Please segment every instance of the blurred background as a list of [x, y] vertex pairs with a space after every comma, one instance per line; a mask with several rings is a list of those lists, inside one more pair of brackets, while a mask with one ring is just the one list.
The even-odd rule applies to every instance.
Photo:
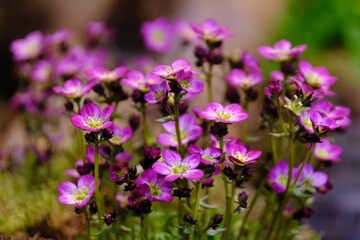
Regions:
[[[315, 214], [311, 221], [312, 226], [319, 232], [324, 232], [323, 239], [360, 239], [360, 179], [357, 174], [360, 170], [360, 162], [358, 157], [360, 153], [360, 123], [359, 119], [360, 105], [360, 0], [341, 1], [337, 0], [305, 0], [301, 1], [273, 0], [235, 0], [184, 0], [180, 1], [156, 0], [149, 1], [143, 0], [76, 0], [28, 0], [24, 1], [0, 0], [0, 70], [0, 148], [8, 144], [10, 138], [19, 141], [21, 136], [16, 124], [17, 116], [10, 110], [9, 101], [17, 89], [17, 82], [13, 69], [12, 55], [9, 50], [9, 43], [17, 38], [22, 38], [28, 33], [35, 30], [50, 33], [62, 28], [72, 30], [75, 41], [80, 41], [83, 37], [84, 28], [89, 21], [104, 21], [117, 30], [114, 49], [124, 56], [129, 56], [145, 51], [138, 31], [142, 22], [164, 16], [170, 19], [183, 19], [189, 22], [200, 22], [209, 17], [213, 17], [221, 24], [228, 25], [231, 32], [237, 36], [227, 41], [225, 51], [236, 48], [245, 49], [258, 56], [256, 48], [262, 45], [271, 45], [280, 39], [288, 39], [295, 45], [306, 43], [309, 49], [304, 53], [303, 58], [310, 60], [314, 66], [327, 66], [331, 74], [339, 78], [333, 89], [338, 94], [331, 101], [338, 104], [349, 106], [352, 110], [352, 125], [345, 134], [338, 137], [336, 142], [344, 148], [342, 161], [329, 170], [334, 190], [325, 196], [319, 196], [315, 203]], [[264, 70], [276, 67], [272, 63], [261, 61]]]

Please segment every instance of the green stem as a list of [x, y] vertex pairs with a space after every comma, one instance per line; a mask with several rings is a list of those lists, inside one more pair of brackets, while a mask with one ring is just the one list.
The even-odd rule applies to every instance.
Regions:
[[141, 232], [141, 240], [146, 240], [148, 239], [147, 226], [146, 215], [142, 214], [140, 218]]
[[[192, 214], [193, 218], [197, 220], [198, 212], [199, 212], [199, 208], [201, 193], [203, 179], [201, 179], [197, 187], [197, 191], [196, 196], [194, 207], [192, 211]], [[193, 240], [195, 235], [196, 229], [196, 228], [190, 233], [189, 240]], [[198, 220], [197, 225], [199, 225], [200, 220], [199, 222]]]
[[311, 144], [310, 149], [308, 150], [306, 155], [303, 161], [299, 171], [296, 177], [294, 182], [291, 187], [297, 186], [296, 185], [297, 181], [298, 181], [303, 170], [306, 164], [309, 162], [310, 158], [311, 155], [314, 147], [314, 144]]
[[147, 119], [146, 108], [145, 103], [142, 107], [142, 124], [143, 135], [144, 141], [146, 146], [149, 146], [150, 144], [149, 136], [149, 132], [147, 123]]
[[98, 216], [99, 226], [99, 230], [101, 230], [103, 225], [102, 217], [103, 217], [104, 212], [102, 200], [99, 189], [99, 146], [97, 142], [95, 145], [95, 155], [94, 166], [95, 184], [95, 194], [96, 202], [98, 210]]
[[90, 240], [91, 240], [91, 228], [89, 216], [89, 211], [87, 209], [86, 207], [84, 213], [86, 221], [86, 225], [87, 239]]
[[176, 135], [178, 144], [178, 150], [180, 154], [183, 158], [184, 155], [184, 152], [181, 137], [181, 133], [179, 123], [179, 110], [178, 106], [180, 102], [180, 93], [176, 92], [174, 96], [174, 119], [176, 131]]
[[282, 212], [288, 200], [292, 177], [292, 172], [294, 160], [294, 148], [293, 129], [293, 125], [290, 121], [289, 141], [289, 170], [286, 188], [285, 192], [272, 221], [267, 235], [266, 239], [271, 239], [271, 236], [275, 226], [279, 218], [282, 214]]
[[241, 238], [242, 235], [247, 221], [255, 205], [257, 200], [260, 195], [261, 191], [262, 191], [267, 179], [267, 176], [264, 176], [257, 190], [256, 191], [254, 198], [253, 198], [245, 215], [239, 231], [239, 235], [238, 238]]
[[205, 80], [207, 85], [208, 91], [208, 101], [209, 103], [212, 102], [212, 72], [213, 64], [210, 64], [209, 67], [208, 71], [205, 74], [205, 78], [206, 76]]

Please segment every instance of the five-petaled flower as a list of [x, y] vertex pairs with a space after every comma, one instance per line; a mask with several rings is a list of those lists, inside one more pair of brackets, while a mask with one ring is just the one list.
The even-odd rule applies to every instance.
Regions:
[[94, 178], [92, 175], [88, 174], [87, 175], [81, 176], [78, 181], [76, 186], [74, 183], [70, 182], [62, 182], [58, 187], [58, 192], [60, 196], [59, 195], [58, 201], [61, 203], [69, 205], [77, 205], [78, 208], [82, 208], [89, 203], [94, 193], [95, 189], [95, 183]]
[[205, 111], [197, 110], [197, 114], [202, 118], [208, 120], [220, 122], [225, 123], [232, 123], [239, 122], [247, 118], [248, 117], [248, 113], [242, 111], [242, 107], [238, 104], [231, 104], [224, 107], [224, 106], [219, 103], [215, 102], [213, 102], [206, 106]]
[[116, 81], [120, 79], [125, 76], [126, 72], [127, 72], [127, 68], [123, 66], [119, 66], [121, 67], [118, 67], [113, 70], [109, 70], [101, 67], [97, 67], [85, 70], [85, 74], [89, 79], [93, 79], [97, 81], [98, 82], [103, 82], [108, 83]]
[[282, 62], [284, 61], [288, 61], [293, 59], [297, 59], [306, 49], [307, 47], [306, 45], [302, 45], [296, 46], [292, 48], [292, 45], [290, 41], [286, 40], [282, 40], [277, 42], [276, 42], [273, 47], [267, 46], [262, 46], [258, 48], [258, 52], [265, 58], [269, 60]]
[[210, 42], [218, 42], [231, 37], [233, 36], [233, 33], [228, 32], [228, 30], [227, 26], [223, 26], [218, 24], [214, 19], [210, 18], [208, 18], [202, 23], [204, 24], [199, 24], [193, 23], [190, 25], [192, 29], [200, 38]]
[[89, 81], [88, 83], [84, 84], [83, 85], [82, 81], [76, 78], [72, 78], [72, 79], [67, 80], [64, 85], [64, 87], [62, 87], [56, 86], [52, 88], [55, 93], [63, 95], [69, 98], [75, 98], [73, 99], [79, 98], [85, 95], [91, 91], [96, 82], [95, 80]]
[[102, 129], [106, 129], [112, 126], [113, 122], [109, 120], [113, 112], [113, 107], [109, 105], [107, 106], [101, 111], [100, 107], [94, 103], [90, 102], [86, 104], [81, 108], [80, 114], [74, 114], [70, 119], [73, 125], [86, 131], [94, 132], [98, 132]]
[[165, 149], [162, 154], [162, 156], [165, 162], [157, 162], [153, 164], [152, 169], [157, 173], [161, 175], [165, 175], [165, 181], [172, 182], [180, 178], [184, 178], [190, 180], [195, 180], [199, 181], [204, 175], [203, 171], [199, 169], [196, 169], [200, 163], [200, 158], [195, 155], [188, 155], [183, 160], [178, 152], [167, 149]]
[[246, 165], [250, 164], [255, 163], [257, 159], [261, 156], [261, 151], [255, 150], [248, 150], [247, 148], [244, 144], [239, 141], [232, 141], [225, 144], [226, 150], [227, 153], [230, 161], [237, 165]]

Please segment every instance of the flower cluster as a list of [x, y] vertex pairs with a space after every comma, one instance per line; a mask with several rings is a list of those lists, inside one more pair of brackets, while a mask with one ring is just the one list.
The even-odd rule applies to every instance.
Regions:
[[[69, 31], [61, 30], [49, 36], [36, 31], [21, 39], [15, 40], [11, 46], [19, 75], [27, 80], [25, 89], [13, 98], [13, 107], [40, 119], [34, 124], [28, 123], [29, 129], [56, 120], [61, 112], [73, 126], [67, 152], [75, 166], [65, 172], [78, 183], [67, 181], [60, 183], [58, 188], [60, 204], [76, 205], [76, 213], [84, 213], [91, 232], [97, 225], [97, 236], [120, 233], [129, 234], [129, 238], [180, 238], [199, 239], [220, 234], [224, 240], [251, 236], [274, 239], [274, 230], [280, 232], [275, 237], [288, 236], [300, 223], [303, 215], [311, 216], [310, 200], [318, 193], [325, 193], [331, 190], [330, 176], [322, 169], [340, 160], [342, 148], [332, 143], [335, 132], [344, 131], [351, 124], [349, 108], [331, 103], [325, 97], [336, 94], [330, 89], [337, 79], [324, 67], [318, 67], [300, 58], [307, 45], [292, 46], [288, 40], [281, 40], [273, 46], [263, 46], [258, 49], [261, 56], [280, 65], [280, 71], [272, 71], [267, 82], [255, 56], [245, 51], [227, 55], [223, 52], [223, 45], [233, 34], [213, 19], [207, 19], [202, 23], [172, 22], [163, 17], [143, 23], [141, 30], [145, 46], [153, 55], [142, 58], [135, 64], [105, 66], [108, 53], [105, 43], [111, 39], [112, 31], [102, 23], [90, 23], [87, 29], [84, 46], [71, 44]], [[171, 63], [164, 63], [161, 57], [171, 51], [180, 35], [182, 48], [192, 46], [195, 62], [180, 57]], [[214, 194], [209, 194], [214, 187], [216, 194], [224, 194], [224, 209], [214, 206]], [[42, 152], [33, 144], [39, 159], [47, 160], [53, 151], [60, 151], [55, 147]], [[263, 214], [263, 219], [253, 224], [250, 215], [255, 205]], [[249, 116], [258, 105], [252, 103], [262, 96], [261, 116]], [[219, 91], [213, 94], [215, 79], [227, 86], [224, 95]], [[127, 229], [136, 223], [132, 217], [139, 217], [141, 234]], [[55, 112], [51, 98], [64, 103], [64, 107]], [[207, 95], [207, 103], [202, 107], [197, 100], [203, 95]], [[254, 196], [245, 188], [252, 184], [258, 189]], [[166, 216], [166, 220], [161, 219], [155, 224], [147, 219], [155, 220], [158, 216]], [[268, 206], [258, 203], [259, 195], [265, 199]], [[213, 73], [222, 69], [223, 80]], [[44, 134], [50, 143], [55, 138]], [[168, 233], [161, 234], [159, 229], [168, 229]], [[291, 214], [285, 211], [289, 208], [295, 209]], [[154, 228], [150, 233], [148, 225]], [[234, 226], [240, 226], [236, 232]], [[175, 211], [174, 204], [179, 204]]]

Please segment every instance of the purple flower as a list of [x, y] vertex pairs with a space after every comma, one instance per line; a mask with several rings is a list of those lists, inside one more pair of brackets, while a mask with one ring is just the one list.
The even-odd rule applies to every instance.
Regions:
[[336, 127], [336, 122], [334, 119], [324, 116], [323, 117], [320, 113], [313, 109], [309, 109], [311, 110], [307, 110], [300, 113], [299, 120], [300, 125], [304, 127], [305, 130], [311, 134], [313, 134], [315, 131], [319, 133], [323, 133], [331, 131], [335, 129]]
[[[286, 189], [288, 179], [289, 175], [289, 165], [283, 160], [280, 161], [280, 162], [269, 171], [269, 174], [268, 179], [269, 183], [272, 187], [275, 192], [280, 193], [284, 192]], [[293, 171], [292, 178], [294, 178], [294, 173]]]
[[11, 44], [10, 48], [13, 54], [16, 61], [23, 61], [36, 59], [40, 54], [42, 50], [43, 44], [43, 37], [41, 33], [42, 32], [36, 31], [28, 34], [24, 39], [20, 39], [14, 40]]
[[302, 60], [299, 64], [299, 68], [301, 76], [305, 79], [306, 83], [315, 88], [321, 88], [321, 89], [325, 87], [325, 91], [329, 87], [336, 82], [336, 77], [330, 75], [329, 71], [324, 67], [313, 67], [309, 62]]
[[282, 40], [276, 43], [275, 42], [274, 47], [266, 46], [262, 46], [258, 48], [258, 52], [265, 58], [269, 60], [282, 62], [284, 61], [288, 61], [293, 59], [297, 59], [306, 49], [307, 47], [306, 45], [302, 45], [296, 46], [292, 48], [292, 45], [290, 41], [286, 40]]
[[58, 187], [59, 196], [58, 201], [61, 203], [69, 205], [74, 205], [76, 204], [78, 208], [82, 208], [87, 204], [88, 204], [94, 193], [95, 189], [95, 183], [94, 178], [92, 175], [88, 174], [83, 176], [79, 178], [79, 179], [76, 186], [73, 182], [62, 182]]
[[200, 146], [194, 145], [190, 145], [188, 149], [189, 153], [189, 154], [193, 154], [198, 155], [201, 159], [201, 161], [202, 163], [207, 165], [212, 164], [216, 164], [221, 162], [220, 158], [221, 154], [221, 150], [217, 148], [211, 147], [209, 147], [204, 150], [199, 147]]
[[282, 94], [283, 88], [284, 75], [282, 72], [276, 71], [272, 71], [270, 74], [270, 80], [269, 84], [264, 90], [265, 94], [268, 98], [272, 98], [280, 96], [281, 92]]
[[210, 18], [209, 18], [202, 23], [204, 24], [196, 24], [194, 23], [190, 24], [190, 25], [193, 30], [200, 38], [210, 42], [218, 42], [231, 37], [233, 36], [233, 33], [229, 33], [228, 30], [227, 26], [222, 26], [217, 23], [214, 19]]
[[53, 90], [55, 93], [63, 95], [69, 98], [79, 98], [85, 95], [91, 91], [96, 82], [95, 80], [91, 81], [90, 80], [87, 84], [83, 84], [82, 81], [76, 78], [72, 78], [72, 79], [66, 81], [63, 88], [58, 86], [53, 87]]
[[133, 134], [132, 130], [130, 127], [126, 127], [122, 128], [118, 126], [115, 124], [113, 124], [109, 129], [112, 133], [112, 138], [109, 139], [109, 142], [115, 145], [120, 145], [132, 138], [132, 134]]
[[110, 166], [109, 171], [110, 172], [109, 179], [113, 182], [119, 185], [123, 184], [127, 179], [128, 177], [128, 171], [126, 167], [122, 164], [114, 164]]
[[162, 79], [158, 76], [154, 74], [150, 73], [144, 76], [144, 74], [139, 71], [129, 71], [126, 78], [122, 80], [122, 83], [134, 89], [137, 89], [143, 92], [147, 92], [148, 91], [150, 86], [155, 85], [157, 85], [163, 82], [163, 79]]
[[213, 102], [208, 105], [207, 106], [204, 111], [199, 111], [197, 114], [202, 118], [208, 120], [220, 122], [225, 123], [232, 123], [239, 122], [247, 118], [248, 117], [248, 113], [242, 111], [241, 105], [237, 104], [231, 104], [224, 107], [224, 106], [219, 103], [215, 102]]
[[170, 50], [172, 43], [174, 35], [174, 28], [170, 22], [166, 18], [161, 17], [152, 21], [144, 22], [141, 27], [141, 32], [145, 45], [148, 49], [157, 53], [161, 53], [162, 54], [166, 53]]
[[132, 156], [131, 155], [131, 154], [125, 151], [118, 153], [115, 157], [115, 161], [120, 164], [126, 165], [127, 164], [130, 162]]
[[[196, 125], [196, 121], [194, 117], [192, 115], [188, 114], [183, 114], [185, 115], [180, 116], [179, 120], [180, 134], [181, 138], [181, 142], [183, 145], [196, 140], [202, 135], [202, 129], [200, 126]], [[162, 124], [165, 129], [168, 133], [162, 133], [158, 135], [157, 141], [161, 144], [165, 146], [177, 147], [178, 145], [176, 133], [175, 123], [174, 121], [170, 121], [163, 124]]]
[[180, 178], [184, 178], [190, 180], [195, 180], [199, 181], [204, 175], [204, 171], [195, 168], [200, 164], [200, 158], [194, 155], [190, 155], [182, 159], [180, 155], [176, 151], [168, 150], [170, 149], [165, 149], [162, 154], [163, 159], [164, 158], [165, 162], [155, 162], [152, 167], [155, 172], [161, 175], [165, 175], [165, 181], [172, 182]]
[[331, 103], [328, 101], [324, 100], [320, 100], [312, 105], [312, 109], [313, 109], [319, 112], [322, 116], [327, 117], [333, 119], [336, 123], [336, 128], [344, 129], [344, 128], [348, 127], [351, 123], [351, 121], [349, 117], [351, 112], [349, 108], [341, 106], [335, 106]]
[[176, 79], [182, 89], [183, 90], [189, 93], [194, 94], [198, 94], [202, 92], [203, 90], [204, 85], [202, 81], [198, 79], [193, 78], [193, 73], [190, 71], [186, 71], [183, 70], [179, 71], [176, 77]]
[[261, 151], [255, 150], [251, 150], [249, 151], [246, 146], [239, 141], [232, 141], [225, 144], [226, 150], [228, 154], [229, 160], [235, 164], [241, 166], [250, 164], [255, 163], [257, 159], [261, 156]]
[[86, 29], [86, 39], [90, 46], [98, 43], [102, 43], [107, 41], [111, 39], [113, 35], [113, 30], [108, 27], [105, 22], [91, 22], [87, 24]]
[[169, 89], [170, 90], [167, 82], [163, 80], [160, 84], [154, 84], [149, 87], [149, 92], [144, 95], [144, 100], [145, 98], [146, 102], [153, 104], [156, 104], [162, 101], [167, 97], [168, 93]]
[[262, 83], [262, 75], [260, 71], [246, 73], [245, 71], [238, 69], [234, 69], [230, 72], [232, 73], [225, 78], [228, 82], [228, 83], [235, 87], [240, 87], [245, 90], [246, 90]]
[[173, 185], [169, 182], [164, 180], [164, 177], [161, 176], [161, 177], [156, 174], [153, 169], [148, 169], [142, 173], [141, 177], [136, 179], [135, 182], [138, 186], [143, 184], [147, 185], [149, 189], [147, 198], [151, 201], [155, 201], [170, 202], [172, 201], [172, 190], [171, 185]]
[[[304, 167], [301, 174], [302, 174], [299, 182], [299, 186], [297, 186], [303, 189], [303, 190], [314, 191], [315, 191], [315, 188], [318, 188], [323, 186], [327, 183], [328, 179], [328, 177], [326, 173], [320, 172], [319, 171], [315, 172], [312, 167], [311, 164], [307, 163]], [[295, 172], [298, 172], [301, 167], [301, 165], [294, 169]]]
[[190, 71], [194, 74], [196, 74], [199, 72], [193, 71], [191, 69], [192, 67], [190, 63], [187, 61], [183, 59], [178, 59], [171, 64], [171, 66], [165, 65], [159, 65], [155, 66], [152, 72], [153, 73], [161, 77], [166, 78], [174, 78], [177, 74], [179, 72], [182, 70], [185, 71]]
[[50, 80], [51, 79], [52, 71], [52, 66], [50, 62], [46, 60], [41, 60], [35, 63], [34, 67], [31, 78], [36, 82], [46, 82]]
[[322, 138], [320, 143], [317, 143], [315, 144], [314, 155], [317, 159], [325, 161], [330, 161], [335, 162], [340, 161], [340, 156], [342, 152], [342, 148], [340, 146], [333, 144], [330, 143], [327, 139], [323, 138]]
[[98, 132], [102, 129], [106, 129], [112, 126], [114, 122], [108, 121], [110, 118], [113, 112], [113, 107], [109, 105], [105, 107], [101, 112], [101, 110], [98, 105], [95, 104], [91, 102], [90, 102], [86, 104], [81, 108], [80, 114], [74, 114], [70, 119], [73, 125], [86, 131], [97, 132]]
[[99, 67], [89, 69], [85, 70], [85, 74], [91, 79], [93, 79], [97, 81], [102, 82], [108, 83], [113, 82], [120, 79], [120, 78], [124, 77], [127, 71], [127, 68], [124, 66], [120, 66], [111, 71], [107, 69]]

